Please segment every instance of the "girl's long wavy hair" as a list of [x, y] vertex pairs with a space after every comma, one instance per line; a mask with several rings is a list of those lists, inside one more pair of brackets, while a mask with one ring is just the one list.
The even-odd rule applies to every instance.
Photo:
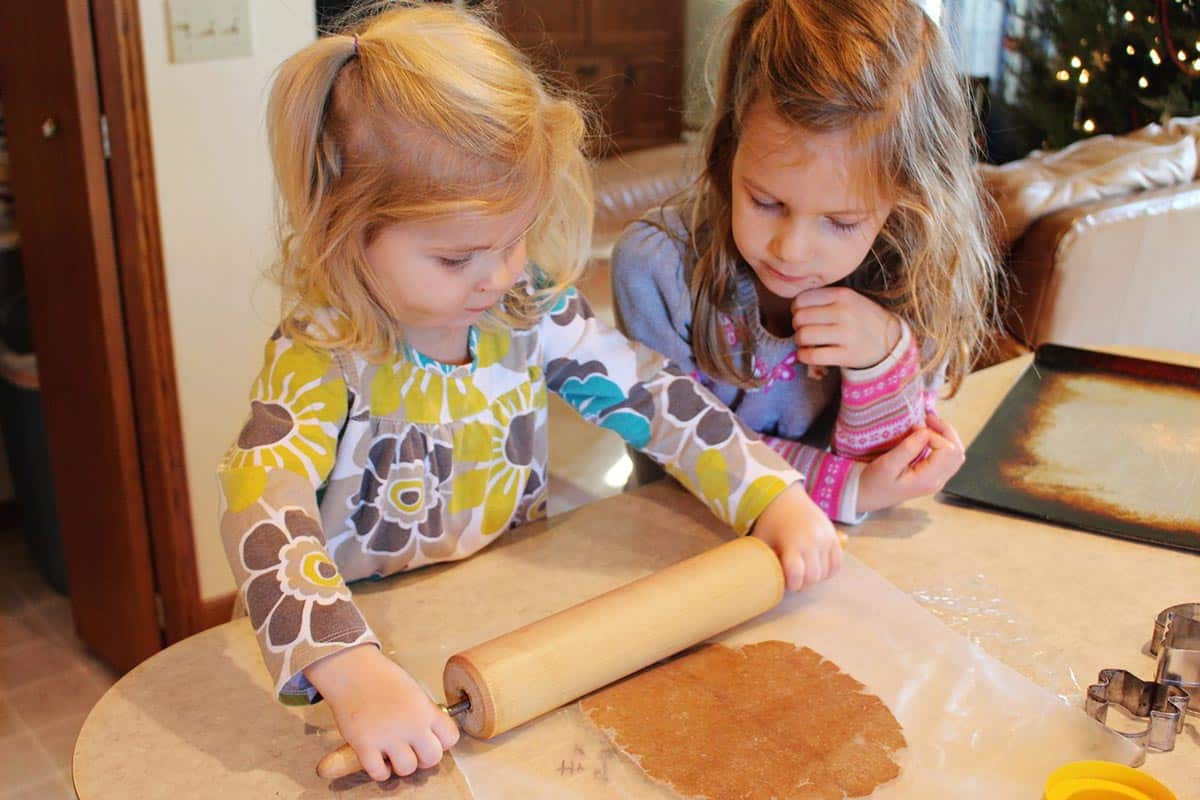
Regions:
[[738, 270], [748, 269], [737, 251], [731, 229], [733, 161], [750, 108], [761, 99], [780, 117], [801, 130], [821, 133], [849, 131], [861, 158], [861, 177], [895, 205], [867, 257], [846, 283], [905, 319], [922, 347], [922, 367], [929, 373], [946, 364], [951, 393], [955, 392], [974, 359], [990, 342], [995, 326], [999, 287], [990, 219], [993, 210], [976, 176], [972, 113], [964, 83], [957, 77], [951, 51], [934, 22], [911, 0], [745, 0], [732, 14], [717, 85], [714, 114], [706, 131], [703, 170], [684, 208], [695, 260], [691, 277], [693, 313], [692, 344], [699, 367], [709, 375], [746, 388], [756, 386], [749, 353], [732, 354], [722, 333], [719, 315], [724, 312], [741, 328], [739, 341], [749, 341], [746, 310], [735, 307]]
[[[375, 235], [389, 224], [432, 220], [455, 215], [498, 215], [532, 206], [537, 210], [527, 236], [530, 272], [490, 314], [485, 323], [527, 327], [535, 322], [577, 278], [589, 257], [593, 203], [589, 168], [580, 148], [588, 128], [580, 108], [565, 94], [545, 86], [525, 58], [479, 14], [445, 5], [378, 3], [355, 24], [315, 41], [282, 63], [274, 80], [268, 106], [268, 136], [278, 190], [277, 226], [280, 244], [273, 275], [283, 288], [283, 333], [325, 349], [351, 349], [379, 361], [400, 344], [399, 329], [366, 263], [365, 252]], [[340, 324], [316, 324], [334, 311]]]

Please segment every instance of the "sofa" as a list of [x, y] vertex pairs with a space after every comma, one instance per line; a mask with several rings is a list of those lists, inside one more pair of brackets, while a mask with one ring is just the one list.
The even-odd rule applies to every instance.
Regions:
[[[1003, 167], [980, 165], [983, 180], [998, 205], [997, 235], [1002, 241], [1008, 289], [1004, 310], [1005, 332], [994, 351], [981, 357], [980, 367], [1048, 342], [1087, 347], [1121, 345], [1200, 352], [1200, 183], [1196, 178], [1200, 118], [1152, 126], [1125, 137], [1093, 137], [1056, 153], [1037, 152]], [[640, 151], [601, 162], [595, 166], [596, 203], [595, 254], [598, 269], [590, 281], [592, 294], [603, 292], [608, 253], [625, 224], [686, 188], [697, 168], [697, 148], [692, 144], [682, 143]], [[599, 305], [612, 302], [606, 295]]]
[[695, 143], [681, 142], [636, 151], [602, 160], [594, 166], [595, 205], [593, 254], [599, 259], [606, 260], [625, 225], [639, 217], [648, 210], [669, 200], [686, 189], [697, 172], [699, 151]]
[[1162, 188], [1118, 193], [1109, 197], [1070, 205], [1038, 217], [1008, 248], [1006, 264], [1011, 283], [1005, 325], [1014, 337], [1030, 348], [1046, 341], [1076, 346], [1125, 345], [1200, 353], [1200, 181], [1192, 179]]

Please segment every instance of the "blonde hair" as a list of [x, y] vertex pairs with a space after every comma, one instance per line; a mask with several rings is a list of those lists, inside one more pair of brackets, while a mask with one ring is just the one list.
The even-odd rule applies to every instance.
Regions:
[[737, 274], [746, 267], [735, 246], [731, 226], [733, 161], [747, 116], [755, 101], [764, 100], [779, 117], [803, 130], [819, 133], [849, 131], [863, 158], [863, 177], [893, 202], [893, 210], [863, 263], [846, 283], [906, 320], [922, 348], [922, 368], [929, 373], [944, 363], [953, 394], [976, 356], [990, 340], [996, 319], [998, 284], [995, 246], [990, 231], [990, 207], [975, 172], [972, 116], [965, 87], [957, 77], [952, 54], [934, 22], [911, 0], [745, 0], [731, 16], [712, 118], [706, 132], [703, 170], [689, 200], [688, 224], [695, 260], [691, 278], [693, 310], [692, 345], [702, 371], [743, 388], [756, 386], [748, 351], [736, 362], [721, 331], [719, 314], [728, 314], [740, 329], [739, 341], [749, 342], [747, 310], [736, 308]]
[[[318, 39], [280, 65], [268, 104], [268, 135], [278, 190], [279, 256], [273, 272], [283, 290], [283, 333], [319, 347], [355, 350], [380, 360], [400, 343], [397, 327], [367, 265], [364, 252], [380, 229], [392, 223], [426, 221], [463, 213], [497, 215], [533, 205], [537, 212], [527, 235], [529, 259], [526, 276], [488, 316], [487, 323], [527, 327], [548, 310], [585, 267], [590, 246], [592, 211], [590, 172], [580, 147], [588, 128], [577, 105], [564, 95], [551, 92], [539, 79], [525, 57], [478, 15], [445, 5], [406, 4], [371, 16], [341, 33]], [[343, 317], [337, 326], [311, 324], [329, 309]]]

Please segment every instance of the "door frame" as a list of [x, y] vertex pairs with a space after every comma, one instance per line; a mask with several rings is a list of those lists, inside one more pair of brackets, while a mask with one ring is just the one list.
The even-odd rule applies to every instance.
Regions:
[[137, 0], [4, 0], [0, 14], [8, 46], [0, 56], [0, 78], [5, 84], [12, 181], [42, 391], [41, 396], [74, 619], [83, 642], [118, 671], [126, 671], [166, 645], [228, 618], [228, 597], [204, 606], [199, 591], [160, 228]]
[[160, 226], [142, 46], [138, 0], [91, 0], [98, 80], [110, 144], [109, 181], [132, 391], [137, 419], [137, 436], [146, 513], [156, 585], [161, 598], [161, 623], [167, 645], [229, 618], [210, 619], [201, 600], [196, 567], [192, 516], [190, 505]]

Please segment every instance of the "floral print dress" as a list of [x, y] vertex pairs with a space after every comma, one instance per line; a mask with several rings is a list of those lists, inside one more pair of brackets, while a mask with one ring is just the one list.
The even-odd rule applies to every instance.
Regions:
[[532, 329], [469, 332], [470, 363], [443, 365], [409, 349], [377, 364], [353, 353], [318, 349], [276, 334], [266, 345], [264, 366], [252, 389], [250, 417], [220, 466], [221, 533], [243, 600], [282, 701], [310, 703], [317, 695], [301, 672], [313, 662], [352, 645], [379, 642], [353, 603], [346, 582], [389, 575], [433, 563], [464, 558], [480, 550], [506, 530], [544, 516], [547, 496], [547, 389], [554, 391], [590, 422], [612, 430], [659, 462], [737, 531], [746, 532], [769, 502], [802, 476], [740, 424], [713, 396], [653, 351], [631, 342], [596, 318], [573, 289]]

